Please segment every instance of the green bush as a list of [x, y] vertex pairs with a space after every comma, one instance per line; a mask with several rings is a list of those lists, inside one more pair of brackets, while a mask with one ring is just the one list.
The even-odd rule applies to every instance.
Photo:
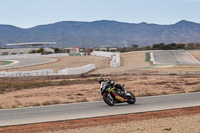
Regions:
[[37, 50], [37, 53], [43, 53], [44, 52], [44, 48], [39, 48], [41, 49]]

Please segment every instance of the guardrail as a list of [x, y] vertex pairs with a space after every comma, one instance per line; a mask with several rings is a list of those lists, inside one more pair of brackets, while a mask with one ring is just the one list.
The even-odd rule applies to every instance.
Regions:
[[95, 65], [96, 64], [89, 64], [87, 65], [82, 67], [70, 68], [63, 69], [58, 71], [58, 75], [74, 75], [79, 74], [86, 73], [96, 68]]
[[1, 71], [0, 73], [0, 77], [25, 77], [28, 76], [26, 77], [33, 76], [43, 76], [54, 75], [53, 70], [51, 69], [44, 69], [42, 70], [28, 71], [19, 71], [9, 72]]
[[150, 61], [154, 64], [155, 64], [154, 55], [153, 57], [153, 52], [150, 52]]
[[119, 67], [120, 65], [120, 52], [110, 52], [98, 51], [94, 51], [90, 54], [92, 55], [99, 56], [109, 57], [111, 59], [110, 63], [110, 67]]
[[10, 72], [2, 71], [0, 72], [0, 76], [1, 78], [6, 77], [22, 77], [37, 76], [41, 76], [58, 75], [73, 75], [86, 73], [96, 68], [95, 65], [96, 64], [88, 64], [88, 65], [80, 67], [72, 68], [66, 68], [58, 71], [58, 73], [54, 73], [53, 70], [54, 69], [45, 69], [41, 70], [29, 71], [18, 71]]

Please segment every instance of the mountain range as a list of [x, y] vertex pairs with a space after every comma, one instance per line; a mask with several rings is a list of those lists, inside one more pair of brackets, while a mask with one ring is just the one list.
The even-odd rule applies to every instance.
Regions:
[[105, 46], [112, 47], [117, 47], [130, 46], [134, 44], [141, 46], [145, 46], [154, 44], [159, 43], [179, 43], [200, 42], [200, 24], [184, 20], [181, 21], [174, 24], [168, 25], [149, 24], [144, 22], [139, 24], [133, 23], [127, 23], [114, 21], [102, 20], [100, 21], [88, 22], [66, 21], [59, 22], [51, 24], [35, 26], [35, 27], [25, 29], [17, 27], [10, 25], [0, 25], [0, 47], [5, 47], [5, 44], [10, 43], [17, 43], [40, 42], [57, 42], [57, 47], [61, 47], [64, 40], [64, 47], [78, 46], [81, 47], [84, 43], [84, 47], [101, 47]]

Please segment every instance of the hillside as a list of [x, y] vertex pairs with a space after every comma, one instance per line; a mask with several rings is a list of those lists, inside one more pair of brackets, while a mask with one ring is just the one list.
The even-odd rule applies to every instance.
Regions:
[[162, 25], [142, 23], [137, 24], [133, 23], [125, 23], [114, 21], [101, 20], [103, 21], [86, 22], [82, 22], [68, 21], [58, 22], [53, 24], [41, 25], [26, 29], [19, 28], [11, 25], [0, 25], [0, 46], [2, 47], [8, 43], [32, 42], [45, 41], [53, 41], [57, 42], [57, 47], [60, 47], [62, 43], [62, 32], [64, 32], [64, 37], [65, 47], [74, 46], [82, 46], [82, 38], [85, 38], [85, 47], [106, 46], [128, 46], [133, 44], [137, 44], [141, 46], [150, 45], [157, 43], [170, 43], [174, 42], [177, 43], [200, 42], [200, 24], [183, 20], [175, 24], [169, 25]]

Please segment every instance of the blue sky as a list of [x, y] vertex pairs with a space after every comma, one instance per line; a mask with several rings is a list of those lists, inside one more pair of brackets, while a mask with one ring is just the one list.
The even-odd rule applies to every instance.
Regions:
[[137, 23], [145, 22], [149, 23], [164, 24], [173, 24], [181, 20], [186, 20], [195, 22], [200, 23], [200, 0], [0, 0], [0, 24], [8, 24], [16, 26], [23, 28], [29, 28], [37, 25], [53, 23], [61, 21], [84, 21], [107, 20], [114, 20], [122, 22]]

